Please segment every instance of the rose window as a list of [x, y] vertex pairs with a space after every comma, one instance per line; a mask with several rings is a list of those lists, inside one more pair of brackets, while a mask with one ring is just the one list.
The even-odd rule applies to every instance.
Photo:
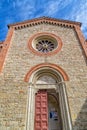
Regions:
[[56, 49], [58, 44], [56, 40], [54, 38], [45, 36], [40, 36], [42, 37], [36, 38], [33, 42], [32, 47], [37, 51], [42, 53], [46, 53], [51, 52]]
[[49, 40], [43, 40], [45, 39], [38, 41], [38, 43], [36, 45], [36, 49], [41, 52], [47, 52], [52, 51], [55, 47], [55, 46], [53, 42]]

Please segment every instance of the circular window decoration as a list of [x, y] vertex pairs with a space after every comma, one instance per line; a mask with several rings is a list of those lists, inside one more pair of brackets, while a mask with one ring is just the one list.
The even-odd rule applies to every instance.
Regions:
[[53, 38], [51, 37], [49, 37], [46, 35], [42, 36], [40, 36], [40, 37], [35, 39], [34, 41], [33, 39], [32, 46], [36, 51], [43, 53], [45, 53], [52, 52], [55, 48], [56, 50], [56, 48], [58, 45], [57, 41]]
[[62, 42], [61, 42], [60, 38], [53, 34], [49, 33], [40, 33], [33, 35], [29, 40], [28, 45], [30, 50], [31, 48], [32, 52], [33, 52], [39, 55], [50, 55], [54, 53], [56, 53], [60, 50], [62, 46]]

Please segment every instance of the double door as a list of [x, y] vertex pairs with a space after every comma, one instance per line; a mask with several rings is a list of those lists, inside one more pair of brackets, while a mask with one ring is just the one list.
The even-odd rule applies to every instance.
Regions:
[[58, 103], [55, 97], [56, 95], [55, 96], [51, 94], [47, 94], [49, 93], [45, 90], [39, 90], [35, 96], [35, 129], [33, 130], [61, 130], [60, 113], [59, 115]]

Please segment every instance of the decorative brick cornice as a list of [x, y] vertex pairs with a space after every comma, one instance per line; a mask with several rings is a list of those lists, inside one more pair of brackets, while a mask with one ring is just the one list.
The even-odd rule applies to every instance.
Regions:
[[39, 69], [46, 67], [48, 67], [57, 71], [60, 73], [65, 81], [68, 81], [69, 79], [68, 75], [66, 73], [62, 68], [55, 64], [47, 63], [42, 63], [37, 65], [33, 67], [32, 67], [26, 75], [24, 79], [25, 82], [28, 82], [30, 78], [30, 77], [32, 74], [34, 72]]
[[25, 22], [20, 22], [13, 24], [9, 24], [8, 27], [12, 27], [11, 26], [15, 28], [16, 30], [19, 29], [25, 28], [28, 27], [37, 25], [42, 24], [49, 24], [58, 26], [62, 26], [69, 27], [73, 28], [75, 24], [76, 25], [81, 26], [81, 23], [79, 22], [70, 21], [66, 20], [61, 20], [47, 17], [43, 17], [39, 18], [36, 18], [31, 20], [23, 21]]
[[85, 43], [84, 47], [85, 45], [85, 51], [87, 57], [87, 41], [85, 39]]
[[1, 72], [3, 67], [6, 55], [10, 45], [11, 40], [14, 30], [15, 29], [11, 27], [8, 32], [6, 39], [3, 43], [2, 52], [1, 50], [0, 57], [0, 72]]
[[84, 37], [80, 27], [78, 26], [74, 26], [76, 32], [79, 39], [81, 45], [83, 49], [84, 53], [86, 56], [87, 59], [87, 42]]
[[0, 44], [3, 44], [4, 41], [0, 41]]
[[1, 52], [3, 47], [3, 43], [5, 42], [0, 41], [0, 54]]

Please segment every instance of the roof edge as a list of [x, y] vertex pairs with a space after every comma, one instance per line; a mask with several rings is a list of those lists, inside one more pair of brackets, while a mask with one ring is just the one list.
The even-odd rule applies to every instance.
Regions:
[[82, 23], [73, 21], [66, 20], [53, 18], [49, 17], [44, 17], [46, 16], [42, 17], [36, 18], [30, 20], [26, 20], [24, 21], [11, 24], [6, 25], [9, 27], [7, 28], [12, 27], [14, 27], [27, 24], [30, 23], [31, 24], [37, 22], [46, 20], [45, 21], [47, 20], [48, 21], [50, 21], [64, 24], [65, 23], [66, 24], [77, 25], [81, 26]]
[[0, 44], [3, 44], [4, 42], [5, 41], [0, 41]]

